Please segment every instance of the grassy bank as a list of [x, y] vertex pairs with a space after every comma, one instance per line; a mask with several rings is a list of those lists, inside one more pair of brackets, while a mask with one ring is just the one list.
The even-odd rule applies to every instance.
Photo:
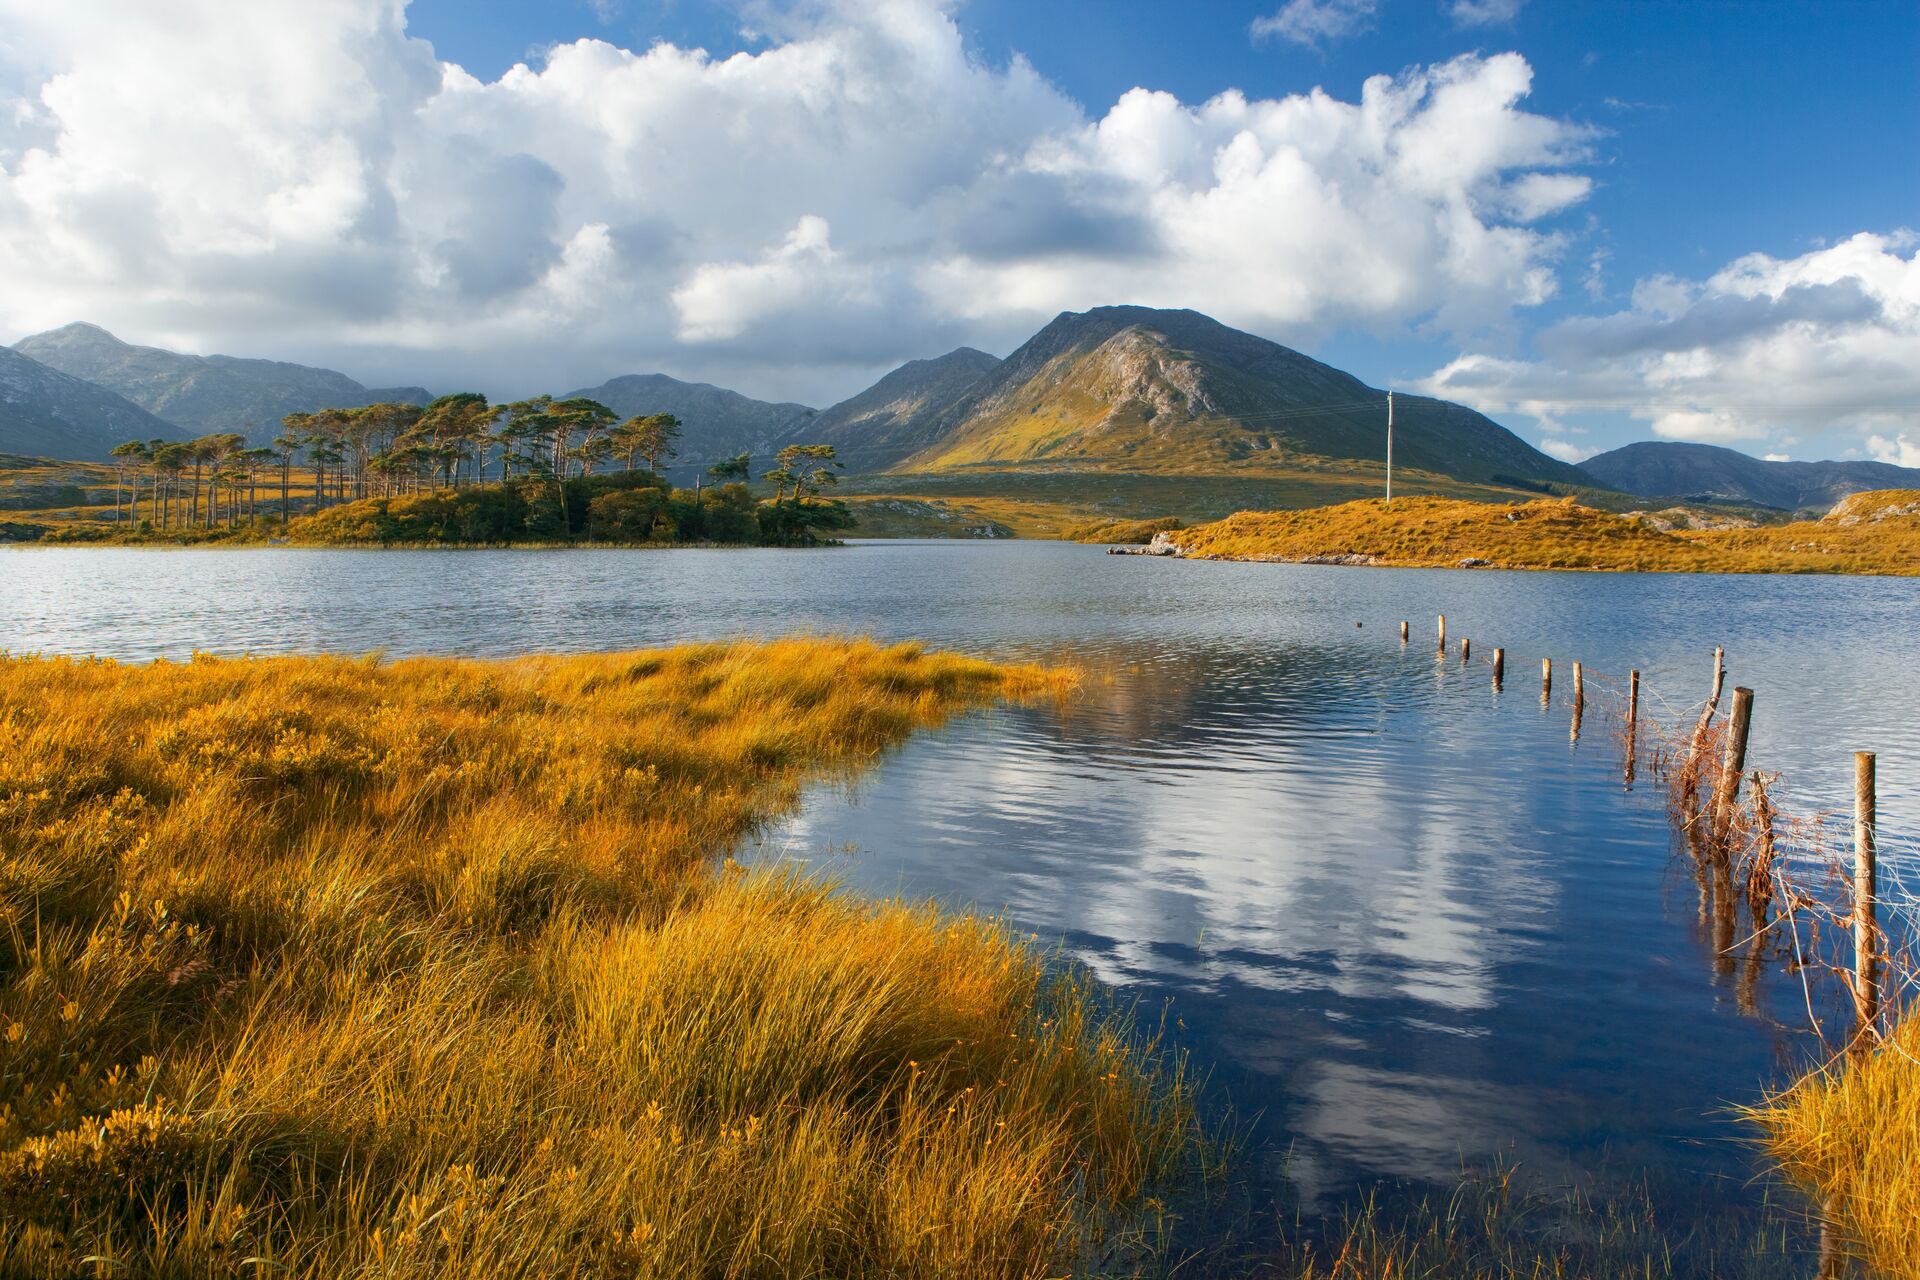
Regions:
[[1845, 1238], [1879, 1274], [1897, 1280], [1920, 1279], [1920, 1014], [1910, 1011], [1885, 1042], [1867, 1055], [1841, 1058], [1825, 1070], [1812, 1074], [1752, 1114], [1766, 1135], [1769, 1150], [1790, 1176], [1824, 1206]]
[[1685, 572], [1766, 572], [1920, 574], [1920, 513], [1903, 490], [1857, 495], [1823, 520], [1745, 529], [1661, 531], [1634, 517], [1605, 512], [1562, 499], [1496, 505], [1431, 497], [1399, 498], [1389, 508], [1376, 499], [1302, 511], [1245, 512], [1185, 532], [1177, 540], [1187, 555], [1200, 558], [1294, 561], [1333, 561], [1415, 567], [1451, 567], [1470, 564], [1490, 567]]
[[1092, 1270], [1148, 1190], [1189, 1165], [1200, 1141], [1182, 1076], [1075, 981], [992, 921], [852, 901], [790, 878], [714, 866], [714, 857], [821, 773], [852, 770], [911, 731], [988, 699], [1055, 694], [1063, 676], [865, 643], [789, 642], [503, 661], [282, 658], [152, 665], [0, 657], [0, 1274], [66, 1274], [85, 1257], [120, 1275], [1030, 1276]]

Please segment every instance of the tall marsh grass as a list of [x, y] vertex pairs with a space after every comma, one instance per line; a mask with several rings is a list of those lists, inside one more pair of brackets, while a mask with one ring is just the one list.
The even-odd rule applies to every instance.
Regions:
[[1029, 1276], [1126, 1269], [1128, 1232], [1208, 1150], [1181, 1066], [1078, 980], [994, 921], [850, 899], [790, 875], [746, 873], [715, 858], [822, 772], [853, 770], [912, 730], [989, 699], [1056, 694], [1063, 675], [862, 642], [788, 641], [505, 661], [277, 658], [150, 665], [0, 656], [0, 1274], [380, 1276]]

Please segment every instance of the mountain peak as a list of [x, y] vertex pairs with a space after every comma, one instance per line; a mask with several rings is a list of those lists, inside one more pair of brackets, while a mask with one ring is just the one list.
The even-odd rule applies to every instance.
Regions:
[[[1209, 472], [1221, 469], [1282, 470], [1336, 459], [1371, 466], [1383, 455], [1385, 393], [1299, 352], [1192, 310], [1115, 305], [1062, 313], [971, 388], [942, 418], [928, 445], [899, 465], [903, 471], [1038, 465], [1153, 472]], [[1462, 405], [1406, 396], [1396, 416], [1395, 462], [1410, 468], [1485, 483], [1592, 483], [1580, 471], [1543, 455], [1502, 427]]]
[[103, 327], [87, 321], [74, 321], [56, 328], [29, 336], [16, 344], [16, 349], [27, 349], [29, 345], [38, 346], [50, 344], [73, 345], [81, 344], [106, 348], [126, 348], [131, 346]]
[[[21, 340], [13, 349], [45, 365], [97, 385], [194, 434], [239, 430], [257, 444], [271, 439], [287, 414], [333, 407], [358, 407], [390, 396], [374, 394], [358, 382], [336, 371], [284, 362], [237, 357], [192, 355], [124, 342], [96, 324], [77, 322]], [[417, 389], [397, 388], [390, 398], [413, 397]], [[429, 398], [421, 391], [416, 398], [422, 404]]]

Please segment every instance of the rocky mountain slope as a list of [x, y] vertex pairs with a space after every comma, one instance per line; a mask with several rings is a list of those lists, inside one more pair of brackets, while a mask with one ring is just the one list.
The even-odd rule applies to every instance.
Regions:
[[[1385, 444], [1385, 394], [1339, 370], [1265, 339], [1235, 330], [1195, 311], [1103, 306], [1083, 313], [1063, 313], [965, 392], [928, 430], [934, 440], [897, 466], [901, 471], [933, 471], [971, 466], [1016, 467], [1063, 464], [1088, 469], [1183, 472], [1280, 470], [1336, 462], [1376, 463]], [[1586, 474], [1541, 453], [1481, 414], [1460, 405], [1419, 396], [1395, 394], [1394, 465], [1476, 482], [1593, 485]]]
[[1920, 470], [1871, 461], [1764, 461], [1728, 448], [1681, 442], [1637, 442], [1588, 459], [1579, 467], [1598, 482], [1639, 496], [1749, 502], [1786, 511], [1825, 509], [1853, 493], [1875, 490], [1920, 488]]
[[420, 387], [370, 388], [337, 371], [284, 362], [217, 355], [197, 356], [123, 342], [97, 325], [74, 323], [21, 340], [13, 349], [48, 366], [111, 391], [193, 435], [230, 431], [242, 431], [253, 445], [267, 444], [278, 432], [286, 414], [386, 402], [425, 403], [432, 397]]
[[67, 460], [105, 461], [113, 447], [132, 439], [184, 440], [186, 433], [121, 396], [39, 362], [11, 348], [0, 346], [0, 453]]
[[998, 357], [964, 346], [939, 357], [911, 361], [890, 372], [868, 389], [821, 412], [806, 429], [809, 440], [833, 444], [851, 472], [883, 471], [938, 440], [946, 411], [1001, 363]]

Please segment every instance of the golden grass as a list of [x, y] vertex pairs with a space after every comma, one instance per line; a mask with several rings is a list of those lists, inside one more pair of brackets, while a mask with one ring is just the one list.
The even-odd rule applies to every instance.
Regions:
[[1170, 532], [1185, 528], [1184, 522], [1177, 517], [1169, 516], [1149, 519], [1108, 521], [1079, 527], [1066, 534], [1069, 540], [1086, 544], [1143, 545], [1150, 543], [1154, 534], [1165, 531]]
[[1768, 1150], [1792, 1178], [1825, 1206], [1835, 1225], [1878, 1274], [1897, 1280], [1920, 1278], [1920, 1015], [1909, 1011], [1886, 1041], [1868, 1054], [1843, 1057], [1824, 1070], [1816, 1071], [1750, 1114], [1764, 1131]]
[[1189, 531], [1178, 540], [1190, 555], [1205, 558], [1291, 560], [1347, 558], [1394, 566], [1454, 567], [1471, 560], [1491, 567], [1679, 572], [1786, 572], [1920, 574], [1920, 515], [1905, 514], [1851, 524], [1827, 520], [1740, 530], [1661, 532], [1632, 517], [1604, 512], [1563, 499], [1491, 504], [1432, 497], [1398, 498], [1390, 508], [1374, 499], [1303, 511], [1244, 512]]
[[792, 641], [505, 661], [278, 658], [142, 665], [0, 656], [0, 1274], [68, 1274], [89, 1256], [114, 1274], [174, 1276], [1021, 1276], [1061, 1274], [1113, 1253], [1146, 1197], [1206, 1153], [1182, 1071], [1076, 978], [990, 920], [852, 900], [791, 876], [714, 866], [714, 857], [823, 771], [852, 770], [911, 731], [988, 699], [1056, 694], [1069, 677], [868, 642]]

